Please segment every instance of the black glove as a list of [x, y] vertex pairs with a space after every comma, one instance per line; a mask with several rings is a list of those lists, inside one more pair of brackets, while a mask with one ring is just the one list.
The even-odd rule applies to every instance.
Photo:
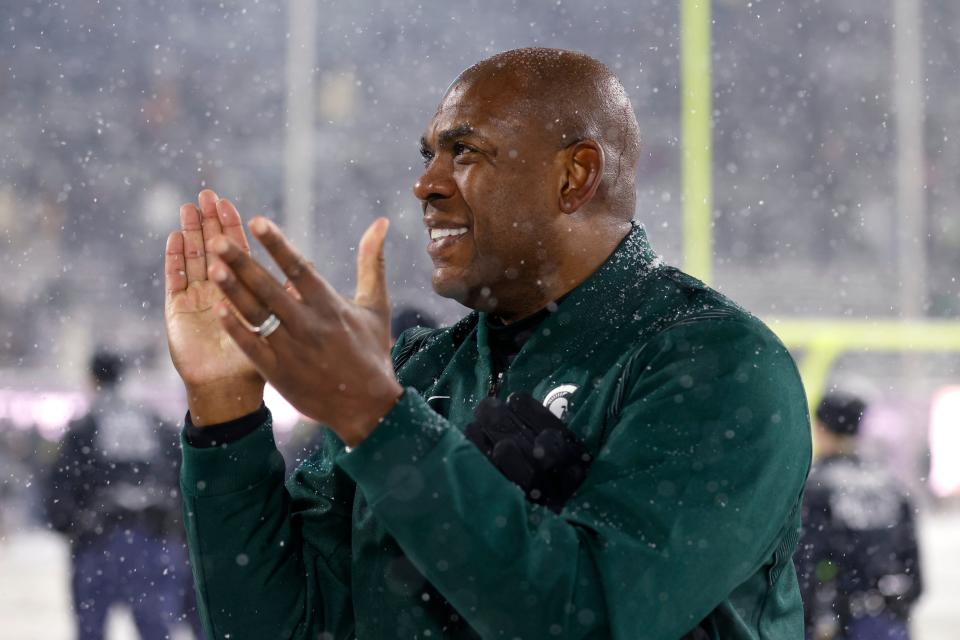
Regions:
[[505, 402], [493, 397], [487, 397], [476, 407], [474, 420], [465, 428], [465, 434], [504, 475], [522, 489], [530, 501], [559, 512], [583, 482], [592, 457], [583, 445], [562, 421], [529, 394], [512, 393]]

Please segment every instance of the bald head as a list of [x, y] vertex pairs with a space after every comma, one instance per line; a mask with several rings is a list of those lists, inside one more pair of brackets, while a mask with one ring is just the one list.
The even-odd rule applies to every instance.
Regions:
[[597, 141], [604, 153], [604, 176], [595, 198], [596, 204], [621, 218], [632, 219], [635, 202], [635, 175], [640, 149], [639, 127], [626, 91], [615, 75], [602, 63], [582, 53], [549, 48], [522, 48], [501, 53], [479, 62], [463, 72], [448, 89], [447, 98], [454, 98], [468, 91], [507, 102], [511, 117], [517, 119], [560, 149], [586, 139]]

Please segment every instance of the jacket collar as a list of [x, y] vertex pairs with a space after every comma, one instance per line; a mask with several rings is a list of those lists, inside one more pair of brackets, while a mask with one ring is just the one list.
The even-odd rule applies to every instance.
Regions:
[[[559, 364], [559, 359], [567, 361], [590, 343], [600, 340], [612, 330], [620, 326], [623, 315], [631, 313], [641, 301], [636, 295], [650, 273], [660, 265], [661, 261], [650, 246], [644, 228], [636, 222], [631, 222], [631, 229], [610, 256], [598, 269], [563, 298], [554, 312], [544, 320], [516, 357], [507, 375], [512, 388], [530, 388], [532, 382], [546, 370]], [[489, 378], [490, 366], [486, 314], [480, 312], [477, 324], [478, 374]], [[562, 357], [562, 353], [570, 353], [571, 357]]]
[[[601, 313], [608, 319], [621, 315], [625, 310], [624, 303], [630, 299], [629, 292], [638, 288], [652, 269], [659, 265], [661, 261], [650, 246], [644, 227], [636, 222], [631, 220], [631, 229], [611, 255], [600, 267], [583, 282], [572, 290], [562, 301], [554, 315], [565, 316], [564, 312], [576, 316], [588, 315], [594, 320], [600, 320], [596, 316]], [[569, 319], [560, 324], [570, 324]]]
[[[623, 303], [627, 292], [638, 287], [648, 273], [661, 264], [661, 260], [649, 244], [644, 227], [635, 221], [631, 221], [631, 229], [606, 261], [592, 274], [568, 293], [550, 317], [565, 318], [559, 323], [563, 326], [569, 324], [572, 311], [588, 310], [593, 309], [592, 316], [596, 316], [601, 311], [618, 310], [617, 315], [623, 312]], [[487, 314], [481, 311], [478, 315], [478, 339], [482, 335], [480, 345], [486, 346], [487, 332], [485, 328], [487, 323]]]

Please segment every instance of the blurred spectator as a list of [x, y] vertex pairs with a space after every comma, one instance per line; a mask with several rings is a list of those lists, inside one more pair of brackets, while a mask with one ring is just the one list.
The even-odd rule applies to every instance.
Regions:
[[45, 508], [51, 527], [69, 537], [73, 567], [72, 586], [78, 640], [102, 640], [109, 608], [115, 604], [128, 605], [143, 640], [167, 639], [172, 624], [184, 618], [184, 602], [189, 598], [190, 584], [179, 519], [177, 443], [174, 430], [148, 411], [127, 401], [119, 390], [124, 364], [118, 355], [101, 350], [92, 359], [90, 372], [96, 392], [89, 414], [70, 424], [46, 484]]
[[857, 455], [857, 437], [866, 405], [860, 398], [846, 394], [834, 393], [825, 397], [816, 410], [815, 439], [820, 457], [810, 473], [803, 505], [803, 527], [796, 560], [805, 610], [807, 638], [818, 640], [907, 640], [910, 608], [921, 594], [922, 584], [913, 508], [910, 498], [884, 467], [867, 463]]
[[393, 315], [391, 321], [391, 335], [394, 342], [405, 330], [415, 327], [423, 327], [431, 329], [435, 329], [438, 325], [435, 319], [427, 313], [415, 307], [409, 306], [398, 308]]

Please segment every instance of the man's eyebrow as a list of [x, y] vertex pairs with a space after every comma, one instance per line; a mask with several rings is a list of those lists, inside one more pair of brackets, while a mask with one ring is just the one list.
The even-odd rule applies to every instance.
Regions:
[[[479, 134], [473, 126], [467, 123], [464, 123], [442, 131], [437, 136], [437, 146], [441, 148], [448, 146], [458, 138], [469, 136], [474, 136], [485, 142], [490, 142], [485, 138]], [[433, 148], [425, 136], [421, 136], [419, 146], [422, 153], [433, 153]]]
[[[446, 146], [455, 140], [464, 136], [468, 136], [475, 133], [473, 126], [465, 123], [444, 130], [437, 134], [437, 146], [442, 147]], [[427, 149], [431, 148], [426, 138], [420, 138], [420, 146]]]
[[456, 139], [473, 134], [475, 131], [471, 125], [464, 123], [440, 132], [437, 137], [439, 147], [443, 147], [449, 144]]

